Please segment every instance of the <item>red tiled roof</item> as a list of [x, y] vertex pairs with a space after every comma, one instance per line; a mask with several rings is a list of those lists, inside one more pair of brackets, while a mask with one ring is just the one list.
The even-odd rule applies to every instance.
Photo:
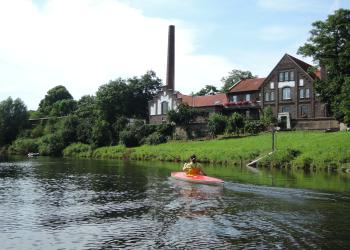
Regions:
[[178, 98], [182, 98], [182, 102], [187, 103], [189, 106], [194, 107], [202, 107], [211, 106], [222, 105], [227, 102], [227, 98], [225, 93], [215, 94], [217, 95], [197, 96], [189, 96], [178, 93]]
[[259, 90], [260, 87], [263, 83], [266, 78], [257, 78], [253, 79], [245, 79], [240, 81], [229, 90], [230, 93], [241, 92], [250, 91], [254, 91]]

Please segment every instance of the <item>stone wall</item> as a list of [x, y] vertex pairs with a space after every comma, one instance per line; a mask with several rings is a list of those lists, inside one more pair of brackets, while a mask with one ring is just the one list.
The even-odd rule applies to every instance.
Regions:
[[339, 122], [334, 119], [330, 118], [321, 118], [317, 119], [302, 119], [294, 120], [292, 121], [292, 125], [293, 129], [300, 130], [329, 130], [327, 129], [334, 130], [339, 130], [340, 126], [339, 127]]

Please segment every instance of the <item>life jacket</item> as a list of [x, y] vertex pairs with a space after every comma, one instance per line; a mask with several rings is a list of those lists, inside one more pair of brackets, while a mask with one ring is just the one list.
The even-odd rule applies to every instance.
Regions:
[[196, 164], [190, 163], [188, 163], [187, 162], [185, 171], [187, 176], [192, 176], [201, 175], [201, 171], [202, 173], [201, 167]]

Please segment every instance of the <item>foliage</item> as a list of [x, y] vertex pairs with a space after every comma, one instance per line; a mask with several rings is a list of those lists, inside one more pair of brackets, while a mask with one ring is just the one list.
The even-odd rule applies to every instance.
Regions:
[[77, 141], [77, 129], [79, 125], [79, 120], [77, 116], [75, 115], [71, 115], [67, 117], [64, 118], [61, 130], [61, 134], [62, 138], [64, 144], [67, 145]]
[[240, 133], [244, 127], [245, 122], [244, 118], [241, 114], [234, 112], [228, 119], [228, 132], [235, 133], [239, 136]]
[[266, 128], [270, 126], [271, 125], [275, 124], [277, 121], [276, 117], [274, 115], [271, 107], [269, 106], [263, 109], [262, 115], [260, 119], [262, 125]]
[[113, 159], [122, 159], [127, 158], [127, 154], [128, 152], [124, 145], [116, 145], [118, 146], [113, 146], [97, 148], [97, 149], [93, 151], [93, 153], [92, 157], [95, 158], [99, 158], [106, 159], [104, 158]]
[[284, 167], [290, 167], [290, 162], [301, 153], [299, 151], [295, 149], [286, 148], [286, 149], [276, 151], [276, 152], [265, 157], [258, 162], [258, 166], [263, 167], [273, 167], [277, 168]]
[[54, 134], [48, 134], [40, 138], [39, 142], [39, 146], [38, 148], [39, 152], [41, 155], [54, 156], [61, 156], [62, 154], [62, 150], [63, 150], [65, 146], [63, 141], [61, 135], [57, 133], [52, 133]]
[[223, 86], [221, 91], [224, 92], [228, 92], [229, 90], [234, 84], [243, 79], [247, 79], [256, 78], [256, 76], [253, 76], [251, 72], [249, 71], [245, 71], [234, 69], [228, 73], [228, 76], [222, 78], [221, 80], [224, 85]]
[[38, 152], [38, 150], [39, 144], [37, 139], [23, 138], [19, 138], [13, 142], [9, 148], [9, 153], [13, 154], [24, 155], [25, 155], [31, 152]]
[[198, 96], [204, 96], [210, 94], [217, 94], [215, 93], [219, 92], [217, 88], [215, 86], [211, 85], [205, 85], [205, 87], [203, 88], [198, 92], [193, 95]]
[[326, 79], [317, 79], [315, 82], [317, 94], [319, 94], [322, 101], [330, 104], [331, 110], [339, 121], [344, 121], [346, 113], [350, 113], [347, 102], [348, 104], [350, 97], [347, 87], [343, 87], [347, 82], [346, 78], [350, 76], [350, 10], [344, 9], [338, 9], [324, 21], [317, 21], [312, 24], [311, 36], [305, 44], [299, 48], [298, 53], [304, 56], [309, 56], [319, 63], [320, 66], [325, 68], [327, 73]]
[[53, 104], [49, 115], [52, 116], [64, 116], [68, 115], [72, 113], [76, 110], [77, 106], [77, 102], [74, 100], [68, 99], [70, 100], [66, 99], [64, 100], [60, 100], [58, 101]]
[[256, 135], [257, 134], [263, 130], [264, 126], [260, 121], [254, 121], [246, 120], [245, 123], [244, 127], [245, 133], [248, 133], [252, 135]]
[[227, 125], [227, 117], [221, 114], [215, 113], [209, 117], [208, 126], [209, 132], [212, 136], [216, 136], [220, 134], [224, 133], [225, 130]]
[[162, 144], [160, 143], [165, 143], [167, 141], [166, 136], [165, 136], [162, 134], [158, 132], [155, 132], [151, 134], [145, 139], [146, 144], [153, 145]]
[[126, 80], [119, 78], [117, 80], [111, 81], [107, 84], [101, 86], [96, 94], [96, 100], [97, 106], [103, 116], [103, 118], [111, 124], [113, 124], [119, 116], [134, 117], [148, 119], [148, 103], [161, 88], [161, 81], [152, 70], [147, 72], [147, 73], [139, 78], [135, 77]]
[[[61, 85], [59, 85], [49, 90], [45, 96], [45, 98], [40, 101], [38, 111], [44, 115], [46, 115], [46, 116], [50, 114], [53, 108], [55, 103], [64, 100], [73, 100], [73, 98], [66, 88]], [[61, 106], [66, 106], [65, 104]], [[58, 107], [55, 108], [58, 109]]]
[[92, 155], [92, 149], [90, 145], [79, 143], [73, 143], [66, 147], [63, 151], [63, 156], [66, 157], [71, 157], [86, 158], [90, 158]]
[[130, 130], [125, 130], [120, 132], [120, 143], [126, 146], [127, 147], [134, 147], [139, 145], [139, 141], [134, 132]]
[[104, 146], [112, 144], [111, 143], [111, 133], [109, 129], [109, 123], [103, 120], [97, 120], [94, 125], [92, 129], [92, 135], [91, 133], [92, 139], [92, 144], [96, 147]]
[[0, 103], [0, 146], [9, 144], [16, 138], [19, 133], [27, 124], [28, 120], [28, 116], [27, 109], [25, 105], [22, 100], [18, 98], [14, 100], [10, 97]]
[[167, 115], [168, 116], [168, 120], [172, 123], [174, 123], [178, 126], [182, 128], [186, 131], [188, 138], [191, 138], [190, 125], [190, 124], [194, 122], [197, 117], [202, 116], [207, 116], [208, 114], [207, 112], [199, 110], [200, 109], [191, 108], [188, 104], [184, 103], [180, 103], [177, 108], [177, 110], [170, 110]]
[[345, 78], [344, 77], [344, 82], [342, 87], [341, 92], [338, 99], [339, 101], [339, 112], [340, 112], [342, 116], [342, 120], [349, 126], [350, 126], [350, 96], [349, 98], [350, 92], [350, 76]]

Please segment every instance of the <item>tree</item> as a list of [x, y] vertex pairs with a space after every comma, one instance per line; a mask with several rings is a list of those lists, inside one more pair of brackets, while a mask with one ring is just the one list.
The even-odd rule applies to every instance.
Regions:
[[229, 132], [233, 132], [237, 134], [239, 137], [240, 132], [244, 127], [245, 123], [244, 118], [241, 114], [235, 112], [229, 117], [228, 122]]
[[215, 94], [218, 92], [219, 92], [215, 86], [211, 85], [207, 85], [198, 92], [193, 95], [198, 96], [204, 96], [212, 93]]
[[277, 120], [274, 116], [271, 106], [265, 107], [262, 113], [262, 115], [260, 119], [260, 120], [263, 126], [266, 128], [271, 125], [277, 122]]
[[190, 128], [190, 124], [194, 122], [197, 117], [202, 116], [206, 116], [207, 112], [192, 108], [187, 104], [185, 103], [180, 103], [177, 108], [177, 110], [170, 110], [167, 115], [169, 121], [174, 123], [185, 130], [188, 138], [192, 137]]
[[213, 136], [215, 137], [216, 136], [223, 133], [225, 131], [227, 124], [227, 117], [221, 114], [215, 113], [209, 117], [208, 125], [209, 133]]
[[[148, 107], [148, 102], [153, 99], [154, 96], [160, 91], [162, 83], [161, 79], [157, 77], [155, 71], [147, 71], [145, 74], [138, 78], [138, 77], [129, 78], [127, 81], [130, 93], [130, 97], [128, 107], [129, 108], [128, 113], [133, 115], [134, 117], [142, 119], [148, 119], [149, 114]], [[128, 114], [123, 114], [126, 115]]]
[[249, 71], [245, 71], [234, 69], [228, 73], [228, 76], [222, 78], [221, 80], [224, 85], [223, 86], [221, 91], [224, 92], [228, 92], [228, 91], [234, 84], [243, 79], [247, 79], [256, 78], [256, 76], [253, 76], [251, 72]]
[[10, 144], [17, 136], [22, 129], [26, 126], [28, 121], [28, 117], [27, 108], [21, 99], [18, 98], [14, 100], [10, 97], [0, 103], [0, 146]]
[[52, 110], [55, 103], [59, 101], [66, 100], [73, 100], [73, 98], [66, 88], [62, 85], [58, 85], [47, 92], [44, 99], [40, 101], [38, 111], [44, 115], [49, 115]]
[[329, 15], [325, 21], [317, 21], [312, 24], [311, 36], [305, 44], [298, 49], [298, 54], [305, 56], [311, 56], [315, 62], [318, 62], [318, 66], [325, 68], [327, 73], [325, 79], [317, 79], [315, 82], [315, 87], [318, 94], [320, 95], [321, 101], [330, 104], [331, 110], [335, 116], [340, 121], [345, 121], [346, 113], [349, 113], [347, 106], [350, 96], [347, 87], [343, 87], [346, 83], [350, 73], [350, 10], [344, 9], [338, 9], [333, 15]]
[[130, 78], [126, 80], [119, 78], [117, 80], [111, 81], [107, 84], [101, 86], [96, 94], [96, 100], [97, 106], [103, 116], [103, 118], [111, 124], [113, 124], [119, 116], [133, 117], [147, 119], [148, 117], [148, 103], [161, 88], [161, 81], [152, 70], [147, 72], [147, 73], [139, 78], [138, 77]]

